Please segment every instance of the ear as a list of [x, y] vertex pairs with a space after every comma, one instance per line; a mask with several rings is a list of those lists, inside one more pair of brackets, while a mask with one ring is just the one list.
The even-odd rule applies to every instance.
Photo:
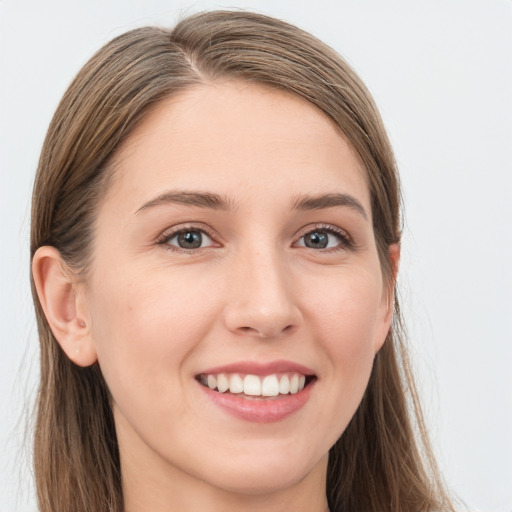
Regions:
[[375, 353], [377, 353], [383, 345], [389, 331], [394, 311], [394, 291], [399, 267], [401, 246], [400, 243], [389, 245], [388, 251], [390, 267], [389, 270], [390, 274], [388, 276], [384, 276], [384, 282], [382, 298], [381, 302], [378, 329], [375, 346]]
[[79, 292], [79, 286], [72, 279], [72, 273], [67, 267], [56, 248], [48, 246], [42, 246], [36, 252], [32, 261], [32, 273], [39, 300], [51, 330], [58, 343], [69, 358], [76, 364], [80, 366], [91, 366], [97, 359], [96, 349], [91, 334], [90, 321], [87, 317], [83, 299]]

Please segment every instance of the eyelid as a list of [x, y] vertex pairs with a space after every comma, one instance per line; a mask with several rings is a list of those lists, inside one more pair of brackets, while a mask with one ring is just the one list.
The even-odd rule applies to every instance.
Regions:
[[298, 246], [307, 248], [305, 249], [310, 249], [316, 252], [325, 252], [323, 253], [335, 252], [340, 250], [355, 249], [355, 244], [348, 232], [343, 229], [331, 224], [320, 223], [318, 224], [309, 225], [300, 229], [296, 236], [297, 241], [302, 239], [306, 234], [316, 231], [324, 231], [334, 235], [340, 239], [340, 243], [336, 247], [321, 249], [315, 249], [309, 248], [304, 245]]
[[[190, 253], [196, 252], [213, 247], [218, 247], [221, 245], [218, 241], [218, 235], [208, 226], [202, 223], [186, 223], [173, 226], [163, 231], [157, 238], [155, 242], [158, 245], [163, 245], [166, 249], [179, 252]], [[187, 231], [198, 231], [204, 233], [213, 243], [206, 247], [202, 247], [194, 249], [186, 249], [167, 243], [170, 240], [179, 234]]]
[[[163, 245], [166, 249], [179, 252], [191, 254], [212, 247], [220, 247], [222, 244], [218, 241], [219, 237], [209, 226], [203, 223], [188, 222], [188, 223], [179, 224], [166, 229], [158, 236], [155, 242], [158, 245]], [[318, 252], [328, 253], [342, 250], [355, 249], [355, 244], [348, 232], [343, 229], [331, 224], [319, 223], [302, 227], [294, 237], [297, 241], [292, 244], [296, 246], [298, 240], [302, 239], [306, 235], [314, 231], [324, 231], [336, 236], [340, 239], [340, 243], [335, 247], [320, 249], [315, 249], [309, 248], [304, 245], [300, 246]], [[168, 241], [177, 235], [186, 230], [203, 232], [213, 243], [206, 247], [202, 247], [195, 249], [184, 249], [177, 246], [168, 244]]]

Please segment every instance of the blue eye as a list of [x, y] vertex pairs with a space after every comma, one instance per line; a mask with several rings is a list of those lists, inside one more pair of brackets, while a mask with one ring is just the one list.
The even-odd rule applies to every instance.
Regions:
[[209, 236], [204, 231], [196, 229], [184, 229], [166, 236], [161, 243], [168, 245], [177, 247], [181, 249], [188, 250], [198, 249], [212, 245], [213, 242]]
[[307, 233], [300, 238], [297, 244], [298, 246], [305, 247], [312, 249], [331, 249], [344, 247], [350, 244], [347, 237], [340, 233], [335, 232], [333, 229], [328, 229], [325, 228], [321, 229], [316, 229]]

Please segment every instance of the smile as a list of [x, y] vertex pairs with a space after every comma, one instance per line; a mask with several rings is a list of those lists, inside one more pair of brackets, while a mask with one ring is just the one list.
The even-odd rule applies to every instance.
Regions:
[[277, 360], [269, 362], [240, 361], [204, 369], [199, 373], [194, 377], [204, 397], [222, 411], [245, 421], [263, 423], [272, 423], [281, 421], [301, 410], [308, 403], [313, 389], [318, 380], [314, 370], [293, 361]]
[[221, 393], [229, 392], [230, 394], [245, 395], [249, 397], [277, 397], [280, 395], [294, 395], [303, 390], [306, 385], [314, 378], [295, 372], [281, 374], [277, 373], [266, 375], [243, 374], [235, 373], [201, 374], [198, 377], [199, 382], [204, 386]]

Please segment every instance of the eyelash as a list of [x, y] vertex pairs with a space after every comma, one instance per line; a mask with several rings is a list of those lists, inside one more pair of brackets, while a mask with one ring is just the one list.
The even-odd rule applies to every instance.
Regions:
[[187, 254], [191, 254], [205, 248], [189, 249], [180, 248], [179, 246], [171, 245], [170, 246], [169, 241], [183, 233], [192, 232], [200, 232], [207, 235], [214, 243], [216, 242], [215, 237], [209, 228], [204, 225], [185, 225], [178, 228], [174, 228], [170, 231], [167, 231], [160, 235], [156, 241], [156, 245], [161, 245], [168, 250]]
[[[338, 238], [339, 244], [334, 247], [330, 248], [319, 249], [309, 248], [304, 245], [300, 246], [315, 252], [330, 253], [334, 253], [343, 250], [353, 250], [355, 245], [348, 233], [341, 229], [331, 225], [319, 224], [307, 228], [299, 237], [300, 240], [310, 233], [319, 232], [327, 233]], [[201, 247], [194, 249], [185, 249], [174, 245], [170, 245], [169, 241], [183, 233], [190, 232], [200, 232], [206, 234], [213, 243], [217, 243], [214, 235], [208, 227], [204, 225], [185, 225], [165, 232], [156, 239], [156, 244], [164, 246], [168, 250], [183, 253], [190, 254], [209, 247]]]
[[308, 248], [316, 252], [333, 253], [344, 250], [352, 250], [355, 248], [355, 244], [347, 232], [334, 226], [325, 224], [319, 224], [309, 227], [300, 235], [299, 240], [303, 239], [308, 233], [320, 232], [327, 233], [338, 238], [339, 244], [332, 248], [318, 249]]

